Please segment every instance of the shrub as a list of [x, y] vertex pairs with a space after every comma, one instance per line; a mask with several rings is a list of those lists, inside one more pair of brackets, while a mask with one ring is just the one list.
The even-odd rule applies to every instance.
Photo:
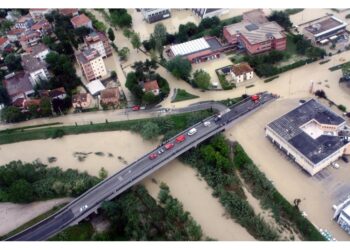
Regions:
[[65, 134], [64, 130], [60, 129], [55, 129], [57, 130], [54, 130], [52, 135], [51, 138], [54, 139], [63, 137]]
[[339, 110], [343, 111], [341, 112], [346, 112], [347, 108], [343, 105], [341, 104], [337, 106]]

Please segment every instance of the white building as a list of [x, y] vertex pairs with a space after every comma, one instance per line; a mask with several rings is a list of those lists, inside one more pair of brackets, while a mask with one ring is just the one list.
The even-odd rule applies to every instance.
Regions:
[[247, 80], [253, 79], [254, 75], [254, 71], [253, 70], [248, 63], [241, 63], [232, 66], [231, 75], [235, 83], [238, 84], [243, 82]]
[[49, 74], [45, 63], [36, 58], [29, 54], [23, 54], [22, 57], [22, 64], [24, 71], [29, 73], [30, 77], [30, 80], [33, 86], [34, 86], [42, 80], [48, 80], [49, 76]]
[[99, 79], [97, 79], [92, 81], [87, 84], [86, 83], [86, 88], [87, 87], [89, 91], [92, 96], [100, 95], [100, 92], [103, 90], [105, 90], [105, 87]]
[[45, 57], [46, 59], [47, 53], [48, 55], [50, 51], [49, 49], [45, 44], [41, 43], [30, 48], [30, 54], [35, 58], [39, 59], [40, 61], [45, 62]]
[[77, 54], [76, 55], [77, 60], [82, 69], [83, 73], [85, 77], [89, 82], [96, 79], [99, 79], [107, 75], [107, 71], [102, 57], [98, 52], [96, 49], [94, 49], [88, 48]]
[[349, 198], [339, 205], [338, 206], [334, 206], [335, 210], [334, 216], [333, 217], [341, 227], [343, 229], [350, 235], [350, 196]]
[[145, 20], [149, 23], [153, 23], [171, 17], [171, 14], [170, 9], [154, 8], [149, 8], [145, 9], [141, 9], [141, 12]]
[[198, 16], [203, 19], [206, 18], [210, 18], [215, 16], [219, 16], [223, 14], [228, 11], [227, 9], [219, 8], [195, 8], [190, 10]]

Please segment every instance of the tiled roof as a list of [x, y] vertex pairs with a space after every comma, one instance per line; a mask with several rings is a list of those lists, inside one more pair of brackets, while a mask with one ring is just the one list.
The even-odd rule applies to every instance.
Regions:
[[8, 34], [6, 35], [19, 35], [25, 31], [25, 29], [18, 28], [20, 29], [14, 28], [16, 29], [12, 29], [6, 33]]
[[159, 86], [156, 80], [152, 80], [154, 81], [149, 81], [144, 83], [143, 88], [144, 88], [146, 92], [159, 89]]
[[115, 88], [108, 88], [104, 90], [101, 91], [101, 100], [106, 99], [115, 98], [119, 99], [120, 95], [119, 90], [116, 86]]
[[77, 7], [76, 9], [72, 8], [71, 9], [67, 8], [63, 9], [59, 9], [59, 13], [66, 16], [72, 15], [77, 12], [78, 12], [78, 11]]
[[29, 72], [33, 72], [41, 69], [46, 68], [46, 67], [45, 63], [41, 61], [37, 58], [36, 58], [29, 54], [23, 54], [22, 57], [22, 65], [24, 70]]
[[30, 50], [31, 55], [35, 56], [36, 55], [46, 50], [48, 50], [48, 48], [45, 44], [41, 43], [40, 43], [36, 45], [33, 45], [35, 46], [29, 48]]
[[33, 90], [33, 87], [29, 79], [29, 74], [23, 71], [19, 72], [18, 72], [13, 76], [7, 79], [3, 80], [4, 85], [8, 92], [9, 96], [14, 96]]
[[1, 46], [8, 41], [8, 38], [2, 37], [0, 37], [0, 46]]
[[77, 94], [72, 96], [72, 102], [75, 103], [79, 103], [86, 102], [87, 100], [87, 95], [89, 94], [85, 93], [79, 93]]
[[247, 73], [249, 73], [253, 71], [249, 64], [247, 63], [239, 63], [241, 64], [233, 65], [232, 67], [232, 71], [233, 71], [235, 75], [241, 75]]
[[75, 26], [80, 26], [85, 25], [89, 22], [91, 21], [85, 14], [81, 14], [81, 15], [76, 16], [72, 18], [71, 19], [72, 24]]

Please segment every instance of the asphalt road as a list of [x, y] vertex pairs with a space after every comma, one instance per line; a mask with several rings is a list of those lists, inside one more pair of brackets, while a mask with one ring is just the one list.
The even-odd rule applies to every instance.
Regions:
[[[263, 93], [259, 102], [254, 102], [248, 98], [235, 105], [230, 109], [221, 110], [221, 118], [217, 120], [217, 116], [212, 116], [199, 123], [198, 123], [182, 132], [165, 143], [173, 143], [174, 147], [165, 151], [159, 155], [157, 151], [161, 148], [165, 149], [163, 145], [160, 146], [142, 157], [122, 170], [95, 186], [79, 197], [74, 200], [54, 215], [6, 240], [25, 241], [30, 241], [45, 240], [56, 234], [65, 228], [85, 218], [90, 214], [97, 210], [101, 203], [105, 200], [110, 200], [124, 191], [128, 188], [166, 164], [168, 162], [211, 136], [224, 130], [227, 125], [239, 118], [246, 115], [267, 102], [275, 99], [271, 94]], [[178, 135], [185, 135], [185, 140], [179, 143], [175, 141]], [[186, 135], [191, 128], [196, 128], [197, 132], [193, 135]], [[152, 154], [158, 154], [154, 160], [148, 157]], [[210, 126], [204, 126], [204, 121], [210, 121]]]

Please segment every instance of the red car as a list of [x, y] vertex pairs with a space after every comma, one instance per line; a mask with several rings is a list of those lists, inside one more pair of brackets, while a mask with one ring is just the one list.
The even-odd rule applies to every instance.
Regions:
[[259, 101], [260, 97], [259, 95], [252, 95], [251, 98], [251, 100], [255, 102]]
[[140, 110], [141, 107], [138, 105], [136, 105], [132, 107], [133, 112], [134, 111], [136, 111]]
[[155, 153], [153, 153], [149, 155], [149, 159], [153, 160], [153, 159], [157, 158], [158, 155]]
[[179, 143], [183, 142], [186, 138], [185, 135], [181, 135], [176, 138], [176, 142]]
[[164, 146], [166, 150], [169, 150], [174, 147], [174, 143], [169, 143]]

